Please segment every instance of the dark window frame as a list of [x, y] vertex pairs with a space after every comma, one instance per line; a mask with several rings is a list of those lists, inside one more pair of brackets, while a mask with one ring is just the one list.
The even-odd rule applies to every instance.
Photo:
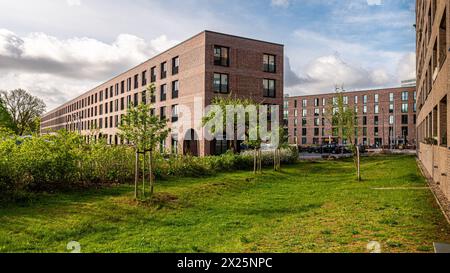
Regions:
[[[218, 66], [229, 67], [230, 65], [230, 47], [223, 46], [219, 45], [214, 45], [214, 52], [213, 50], [214, 56], [214, 65]], [[219, 49], [220, 51], [219, 56], [217, 56], [217, 53]], [[226, 53], [226, 57], [224, 57], [224, 49]]]
[[[227, 94], [229, 94], [229, 74], [223, 73], [214, 73], [213, 78], [213, 87], [214, 93]], [[218, 84], [216, 84], [216, 77], [218, 74], [220, 83]], [[223, 82], [225, 76], [226, 78], [226, 86]]]
[[[264, 53], [263, 56], [263, 71], [269, 73], [276, 73], [277, 69], [276, 60], [277, 60], [276, 55], [267, 53]], [[273, 64], [271, 64], [271, 59], [269, 59], [273, 57]]]

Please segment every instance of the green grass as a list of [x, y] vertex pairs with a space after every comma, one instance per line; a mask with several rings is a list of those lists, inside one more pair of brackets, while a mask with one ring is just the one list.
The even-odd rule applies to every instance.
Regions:
[[362, 167], [363, 183], [355, 182], [352, 161], [320, 162], [306, 162], [284, 168], [282, 174], [267, 170], [263, 176], [254, 176], [249, 172], [234, 172], [207, 178], [176, 178], [166, 181], [160, 181], [156, 189], [158, 200], [152, 204], [138, 204], [132, 201], [133, 189], [130, 185], [68, 194], [48, 195], [27, 206], [13, 205], [0, 209], [0, 252], [68, 252], [65, 247], [69, 241], [80, 241], [82, 252], [366, 252], [366, 245], [371, 241], [381, 242], [383, 252], [432, 252], [432, 242], [450, 242], [450, 228], [437, 206], [431, 192], [424, 188], [426, 184], [417, 168], [414, 156], [364, 158]]

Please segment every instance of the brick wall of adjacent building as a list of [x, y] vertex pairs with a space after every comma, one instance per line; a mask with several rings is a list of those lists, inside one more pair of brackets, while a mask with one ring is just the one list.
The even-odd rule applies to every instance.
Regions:
[[449, 134], [448, 130], [450, 118], [448, 109], [449, 77], [449, 64], [448, 60], [449, 42], [449, 17], [450, 1], [446, 0], [430, 1], [432, 0], [418, 0], [416, 3], [416, 24], [417, 48], [416, 46], [417, 70], [418, 110], [418, 139], [420, 143], [418, 151], [418, 156], [422, 163], [428, 173], [439, 186], [446, 196], [450, 199], [449, 166], [450, 162], [449, 159], [450, 155], [448, 142]]
[[[42, 117], [41, 132], [46, 133], [61, 129], [78, 131], [83, 135], [94, 135], [94, 139], [101, 137], [105, 138], [109, 144], [118, 144], [122, 142], [118, 136], [118, 123], [126, 112], [129, 100], [131, 106], [143, 101], [143, 92], [151, 81], [150, 71], [153, 66], [156, 72], [155, 87], [155, 100], [153, 107], [156, 115], [160, 115], [161, 108], [165, 106], [165, 111], [172, 133], [167, 139], [163, 146], [167, 151], [205, 155], [217, 152], [214, 147], [215, 143], [202, 140], [194, 140], [188, 143], [184, 141], [187, 135], [202, 139], [205, 133], [201, 123], [203, 113], [194, 116], [194, 110], [208, 106], [213, 98], [219, 96], [232, 96], [250, 98], [258, 103], [282, 105], [283, 97], [283, 72], [284, 50], [283, 45], [208, 31], [205, 31], [193, 37], [116, 77], [102, 84], [46, 114]], [[229, 66], [214, 65], [214, 46], [221, 46], [229, 49]], [[214, 73], [220, 73], [228, 75], [228, 94], [222, 94], [214, 92]], [[264, 72], [263, 57], [265, 53], [275, 56], [276, 64], [276, 72]], [[264, 97], [263, 79], [276, 80], [275, 97]], [[179, 108], [178, 121], [172, 122], [171, 108], [176, 104]], [[172, 73], [172, 59], [179, 58], [179, 73]], [[176, 80], [179, 84], [178, 97], [172, 98], [172, 86]], [[161, 65], [167, 61], [167, 78], [161, 78]], [[162, 85], [166, 85], [166, 100], [162, 100], [160, 91]], [[131, 78], [131, 88], [127, 89], [127, 83]], [[136, 75], [138, 83], [135, 89], [134, 82]], [[123, 81], [125, 91], [120, 89]], [[143, 78], [144, 74], [147, 80], [144, 85]], [[109, 93], [111, 88], [113, 93], [112, 98]], [[145, 94], [149, 103], [149, 94]], [[112, 127], [109, 122], [113, 118]], [[110, 108], [111, 102], [113, 107], [112, 112]], [[125, 105], [122, 109], [122, 99]], [[108, 92], [107, 99], [104, 92]], [[116, 84], [119, 89], [116, 93]]]
[[[348, 108], [357, 108], [358, 126], [358, 144], [364, 144], [368, 146], [378, 145], [379, 146], [397, 144], [409, 144], [413, 146], [416, 144], [416, 130], [415, 126], [416, 114], [416, 96], [415, 87], [402, 87], [398, 88], [394, 88], [348, 92], [343, 93], [347, 101]], [[307, 146], [312, 145], [320, 145], [328, 143], [330, 139], [335, 143], [343, 144], [343, 140], [333, 136], [331, 121], [331, 105], [336, 94], [332, 94], [311, 95], [285, 98], [284, 109], [285, 126], [288, 130], [289, 138], [290, 143]], [[365, 96], [367, 100], [365, 104], [364, 100]], [[403, 116], [408, 120], [402, 120]]]

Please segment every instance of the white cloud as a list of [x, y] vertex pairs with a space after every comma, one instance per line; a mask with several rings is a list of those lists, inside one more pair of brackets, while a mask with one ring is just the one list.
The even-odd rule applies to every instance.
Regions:
[[[399, 85], [401, 80], [415, 77], [415, 53], [383, 50], [374, 48], [367, 44], [335, 39], [310, 31], [300, 29], [294, 32], [293, 37], [296, 41], [293, 46], [287, 49], [287, 54], [290, 58], [286, 64], [286, 94], [297, 95], [333, 92], [335, 85], [344, 85], [347, 90], [388, 87]], [[294, 66], [290, 67], [292, 62]]]
[[81, 4], [81, 0], [66, 0], [67, 4], [72, 7], [73, 6], [80, 6]]
[[398, 73], [400, 80], [405, 80], [412, 79], [416, 78], [416, 54], [414, 53], [410, 53], [406, 54], [400, 59], [397, 70], [398, 70]]
[[271, 0], [271, 4], [272, 6], [283, 7], [288, 7], [290, 3], [290, 0]]
[[48, 106], [52, 108], [68, 99], [85, 92], [97, 84], [146, 60], [152, 56], [176, 44], [178, 41], [170, 40], [165, 36], [161, 36], [149, 41], [130, 34], [120, 34], [111, 44], [85, 37], [79, 38], [61, 39], [42, 33], [32, 33], [22, 37], [8, 30], [0, 29], [0, 89], [24, 88], [36, 95], [42, 96]]

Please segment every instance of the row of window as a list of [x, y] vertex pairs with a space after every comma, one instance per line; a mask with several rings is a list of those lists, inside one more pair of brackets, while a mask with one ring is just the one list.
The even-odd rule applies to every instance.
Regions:
[[[214, 47], [214, 65], [218, 66], [229, 67], [230, 65], [230, 48], [228, 47], [216, 45]], [[272, 73], [276, 73], [277, 68], [276, 65], [276, 56], [271, 54], [263, 54], [263, 58], [262, 62], [263, 66], [263, 72]]]
[[[318, 127], [319, 126], [326, 126], [326, 122], [325, 118], [314, 118], [314, 126]], [[402, 115], [401, 118], [401, 124], [406, 125], [410, 124], [409, 123], [409, 115]], [[362, 117], [362, 125], [367, 127], [368, 123], [368, 118], [369, 117], [366, 116]], [[389, 125], [393, 125], [395, 120], [395, 118], [392, 114], [388, 117]], [[380, 124], [379, 120], [379, 116], [374, 116], [374, 125], [378, 125]], [[307, 120], [306, 118], [302, 118], [302, 126], [305, 127], [307, 126]], [[294, 126], [297, 127], [298, 125], [298, 118], [294, 119]], [[413, 124], [416, 124], [416, 115], [413, 115]], [[358, 118], [356, 118], [355, 120], [357, 124], [358, 122]]]
[[[216, 93], [227, 94], [230, 92], [229, 83], [229, 76], [228, 74], [220, 73], [214, 73], [213, 86], [215, 94]], [[263, 97], [274, 98], [276, 98], [276, 80], [270, 79], [263, 79], [262, 83], [263, 89]]]
[[[323, 106], [327, 106], [327, 99], [325, 98], [319, 99], [321, 98], [316, 98], [312, 101], [315, 107]], [[404, 101], [409, 101], [409, 91], [405, 91], [401, 93], [401, 100]], [[364, 95], [363, 94], [362, 99], [363, 104], [367, 104], [369, 100], [369, 95]], [[394, 102], [395, 100], [395, 94], [393, 93], [389, 93], [389, 102]], [[374, 103], [379, 103], [380, 101], [380, 95], [375, 93], [374, 98]], [[344, 95], [343, 100], [343, 104], [348, 106], [349, 102], [349, 97]], [[300, 102], [302, 102], [302, 107], [305, 108], [308, 106], [308, 99], [304, 99]], [[353, 99], [354, 104], [358, 104], [359, 102], [359, 98], [358, 96], [354, 96], [354, 101]], [[284, 103], [284, 108], [289, 108], [289, 102], [287, 99]], [[336, 101], [339, 99], [336, 97], [334, 97], [332, 102], [335, 106], [338, 102]], [[298, 101], [294, 99], [294, 108], [298, 108]], [[414, 102], [416, 99], [416, 92], [414, 92], [413, 99], [414, 97]]]
[[[109, 128], [117, 128], [121, 122], [123, 118], [124, 114], [121, 114], [119, 119], [119, 115], [118, 115], [85, 121], [82, 121], [77, 119], [69, 120], [68, 123], [68, 129], [73, 131], [80, 130], [85, 130]], [[179, 117], [179, 105], [171, 105], [171, 122], [177, 122]], [[159, 115], [160, 119], [167, 119], [167, 108], [168, 107], [164, 106], [159, 108]], [[151, 108], [151, 115], [155, 115], [155, 110]]]

